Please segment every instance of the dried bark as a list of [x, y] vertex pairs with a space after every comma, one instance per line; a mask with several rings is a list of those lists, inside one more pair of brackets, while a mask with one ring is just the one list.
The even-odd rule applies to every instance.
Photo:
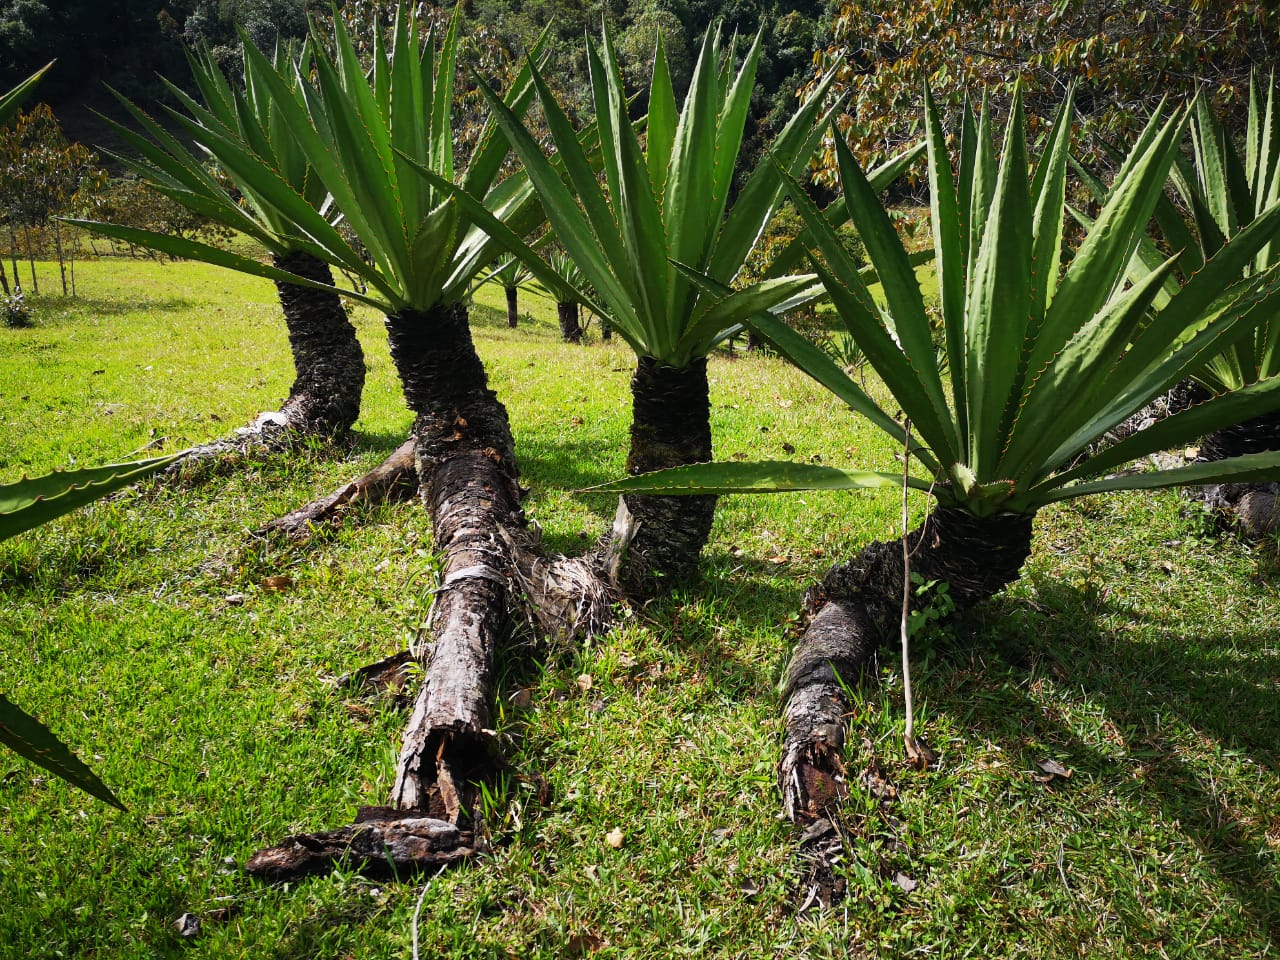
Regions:
[[270, 522], [255, 532], [259, 535], [280, 533], [295, 541], [306, 540], [319, 526], [338, 522], [349, 509], [357, 505], [370, 506], [385, 502], [397, 502], [412, 499], [419, 485], [412, 437], [397, 448], [380, 464], [371, 471], [344, 484], [331, 493], [309, 503], [286, 515]]
[[563, 341], [576, 344], [581, 342], [583, 335], [583, 330], [579, 321], [579, 307], [576, 301], [557, 301], [557, 311], [559, 327]]
[[[633, 414], [627, 472], [632, 475], [712, 460], [707, 359], [702, 357], [679, 369], [664, 365], [651, 357], [641, 357], [632, 380]], [[657, 496], [624, 494], [612, 539], [629, 545], [622, 552], [615, 574], [619, 588], [628, 598], [645, 599], [695, 575], [700, 554], [709, 537], [717, 498], [713, 496]]]
[[326, 872], [339, 865], [359, 869], [368, 874], [397, 877], [469, 858], [477, 851], [476, 840], [472, 832], [417, 811], [398, 810], [384, 807], [361, 807], [354, 825], [321, 834], [300, 834], [287, 837], [277, 845], [256, 852], [245, 864], [246, 872], [265, 880], [278, 882]]
[[[833, 566], [819, 585], [809, 591], [810, 622], [785, 672], [783, 686], [785, 737], [778, 777], [786, 814], [794, 823], [811, 824], [827, 815], [831, 807], [848, 793], [843, 758], [846, 719], [850, 706], [842, 684], [855, 684], [882, 643], [893, 636], [900, 611], [904, 574], [902, 541], [872, 543], [850, 562]], [[1008, 514], [978, 519], [964, 510], [937, 508], [907, 537], [913, 571], [925, 579], [947, 583], [957, 613], [987, 599], [1017, 578], [1031, 547], [1032, 515]]]

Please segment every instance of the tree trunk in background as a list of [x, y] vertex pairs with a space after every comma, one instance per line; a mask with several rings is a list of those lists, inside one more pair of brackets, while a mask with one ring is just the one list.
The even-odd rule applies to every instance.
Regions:
[[[276, 283], [286, 323], [296, 376], [288, 397], [281, 409], [285, 429], [328, 438], [345, 434], [358, 419], [365, 376], [363, 352], [338, 294], [286, 283]], [[307, 253], [292, 252], [272, 259], [276, 267], [313, 281], [333, 286], [333, 277], [329, 265]]]
[[[706, 358], [699, 358], [680, 370], [661, 364], [652, 357], [641, 357], [632, 380], [633, 416], [627, 471], [630, 475], [712, 460], [712, 445]], [[630, 598], [641, 599], [657, 594], [694, 575], [714, 517], [716, 496], [659, 496], [630, 494], [622, 496], [613, 537], [627, 544], [614, 577], [620, 589]]]
[[60, 228], [56, 219], [53, 224], [54, 232], [56, 254], [58, 258], [61, 278], [62, 292], [64, 297], [68, 295], [68, 289], [66, 265], [63, 249], [61, 241]]
[[[810, 622], [786, 669], [783, 686], [785, 737], [778, 778], [787, 817], [799, 824], [813, 823], [846, 794], [843, 755], [845, 724], [851, 706], [842, 685], [854, 685], [879, 646], [895, 635], [903, 601], [903, 541], [872, 542], [853, 561], [833, 566], [820, 584], [809, 591]], [[927, 581], [946, 582], [957, 613], [986, 600], [1017, 579], [1030, 550], [1033, 515], [1005, 514], [980, 519], [963, 510], [936, 508], [908, 538], [912, 571]]]
[[0, 291], [2, 291], [5, 296], [9, 296], [11, 292], [6, 272], [4, 268], [2, 258], [0, 258]]
[[583, 331], [579, 322], [579, 309], [576, 301], [558, 301], [557, 306], [558, 322], [563, 342], [580, 343], [583, 335]]
[[612, 328], [608, 321], [605, 318], [601, 317], [601, 340], [607, 342], [612, 340]]
[[38, 282], [36, 273], [34, 252], [32, 248], [29, 226], [24, 225], [23, 229], [24, 239], [30, 270], [32, 285], [32, 290], [34, 295], [39, 295]]
[[15, 287], [17, 289], [21, 289], [21, 284], [19, 272], [18, 254], [18, 250], [13, 222], [11, 220], [8, 225], [8, 229], [10, 244], [10, 255]]
[[517, 328], [518, 324], [518, 287], [505, 287], [507, 318], [509, 328]]

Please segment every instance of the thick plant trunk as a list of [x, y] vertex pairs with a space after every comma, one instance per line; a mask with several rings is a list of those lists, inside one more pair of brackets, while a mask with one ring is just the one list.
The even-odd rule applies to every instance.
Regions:
[[492, 718], [490, 706], [494, 650], [507, 608], [509, 560], [500, 529], [504, 524], [522, 525], [514, 446], [505, 408], [489, 388], [484, 368], [474, 348], [464, 306], [452, 303], [423, 314], [405, 312], [386, 321], [391, 351], [410, 408], [415, 412], [414, 439], [421, 495], [432, 518], [435, 547], [444, 554], [442, 577], [429, 625], [435, 644], [404, 742], [390, 805], [401, 810], [424, 810], [456, 823], [475, 805], [471, 784], [492, 765]]
[[[1210, 485], [1197, 491], [1196, 496], [1235, 520], [1246, 535], [1256, 539], [1266, 538], [1280, 531], [1280, 483], [1229, 483]], [[1201, 462], [1210, 462], [1247, 454], [1280, 449], [1280, 413], [1270, 413], [1208, 435], [1202, 439], [1197, 460]]]
[[495, 650], [514, 602], [523, 598], [544, 630], [561, 623], [567, 631], [604, 625], [611, 600], [589, 564], [545, 558], [523, 519], [513, 441], [505, 409], [490, 389], [461, 304], [449, 304], [424, 313], [405, 312], [387, 319], [389, 346], [409, 405], [415, 414], [413, 449], [421, 497], [431, 517], [435, 547], [445, 557], [427, 629], [432, 639], [421, 686], [407, 727], [388, 807], [375, 809], [353, 827], [293, 837], [252, 857], [245, 869], [274, 880], [325, 870], [340, 862], [378, 872], [389, 855], [399, 870], [422, 869], [475, 853], [471, 825], [482, 794], [478, 786], [498, 769], [492, 708]]
[[583, 331], [580, 325], [578, 305], [576, 301], [558, 301], [557, 306], [558, 322], [563, 342], [576, 344], [581, 342]]
[[[289, 430], [329, 438], [345, 434], [358, 419], [365, 376], [364, 355], [338, 293], [277, 282], [277, 288], [287, 327], [296, 375], [289, 396], [281, 410]], [[274, 258], [275, 267], [332, 287], [333, 279], [329, 265], [307, 253], [294, 252]]]
[[509, 328], [517, 328], [518, 324], [518, 287], [505, 287], [507, 318]]
[[[696, 571], [701, 551], [709, 536], [717, 498], [713, 496], [659, 496], [627, 494], [621, 498], [613, 533], [614, 542], [623, 545], [612, 577], [626, 596], [637, 599], [649, 597], [691, 577]], [[641, 357], [632, 380], [633, 414], [630, 448], [626, 465], [628, 474], [636, 475], [670, 467], [711, 461], [712, 445], [706, 358], [699, 358], [680, 370], [662, 364], [651, 357]]]
[[[901, 540], [869, 544], [853, 561], [833, 566], [821, 583], [810, 591], [811, 620], [787, 667], [783, 683], [785, 738], [778, 779], [786, 814], [794, 823], [809, 824], [819, 820], [846, 792], [843, 756], [845, 721], [850, 705], [841, 683], [855, 683], [880, 645], [895, 635], [901, 608], [904, 570]], [[908, 537], [912, 571], [928, 581], [946, 582], [958, 612], [986, 600], [1017, 578], [1031, 547], [1032, 515], [1006, 514], [980, 519], [963, 510], [938, 508]]]
[[[225, 459], [239, 456], [256, 447], [282, 451], [303, 438], [334, 440], [345, 437], [358, 417], [365, 376], [364, 355], [337, 291], [320, 290], [277, 281], [277, 290], [286, 325], [296, 375], [288, 396], [279, 410], [261, 413], [250, 425], [238, 429], [233, 436], [194, 447], [184, 458], [168, 468], [165, 473], [188, 478]], [[294, 252], [273, 257], [275, 267], [332, 287], [332, 272], [326, 263], [306, 253]]]

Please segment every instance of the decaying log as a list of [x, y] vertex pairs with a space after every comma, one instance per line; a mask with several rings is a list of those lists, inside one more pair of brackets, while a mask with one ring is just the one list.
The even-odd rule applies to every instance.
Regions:
[[[809, 592], [810, 620], [786, 670], [783, 685], [785, 739], [778, 780], [786, 815], [797, 824], [808, 825], [830, 816], [848, 789], [843, 753], [850, 703], [845, 689], [856, 684], [882, 643], [893, 636], [903, 594], [904, 566], [902, 541], [872, 543], [850, 562], [833, 566], [819, 586]], [[913, 570], [927, 581], [947, 582], [955, 614], [982, 602], [1016, 579], [1031, 547], [1032, 515], [1006, 514], [980, 519], [960, 510], [937, 508], [907, 538]]]
[[260, 535], [282, 534], [295, 541], [305, 540], [322, 524], [337, 522], [348, 509], [356, 505], [370, 506], [385, 502], [399, 502], [411, 499], [419, 486], [414, 453], [414, 442], [412, 437], [399, 446], [379, 465], [367, 473], [341, 486], [331, 493], [261, 527], [256, 533]]
[[386, 807], [362, 807], [352, 825], [321, 833], [288, 836], [278, 845], [258, 851], [244, 864], [247, 873], [269, 881], [282, 881], [308, 875], [324, 873], [339, 865], [372, 875], [399, 877], [469, 858], [478, 851], [474, 833], [419, 811], [399, 810]]

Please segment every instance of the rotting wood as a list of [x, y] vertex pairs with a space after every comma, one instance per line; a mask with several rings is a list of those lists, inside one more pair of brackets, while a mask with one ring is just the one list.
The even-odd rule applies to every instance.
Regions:
[[419, 811], [398, 810], [387, 807], [361, 807], [354, 824], [325, 832], [290, 836], [274, 846], [258, 851], [244, 864], [247, 872], [264, 880], [278, 882], [327, 872], [337, 866], [344, 866], [371, 875], [398, 877], [469, 858], [478, 851], [476, 836], [472, 832]]
[[371, 506], [388, 502], [402, 502], [412, 499], [419, 486], [416, 462], [414, 456], [414, 442], [411, 437], [398, 447], [381, 463], [372, 470], [342, 485], [332, 492], [264, 525], [256, 533], [260, 535], [281, 534], [295, 541], [306, 540], [322, 525], [339, 522], [346, 512], [354, 506]]

